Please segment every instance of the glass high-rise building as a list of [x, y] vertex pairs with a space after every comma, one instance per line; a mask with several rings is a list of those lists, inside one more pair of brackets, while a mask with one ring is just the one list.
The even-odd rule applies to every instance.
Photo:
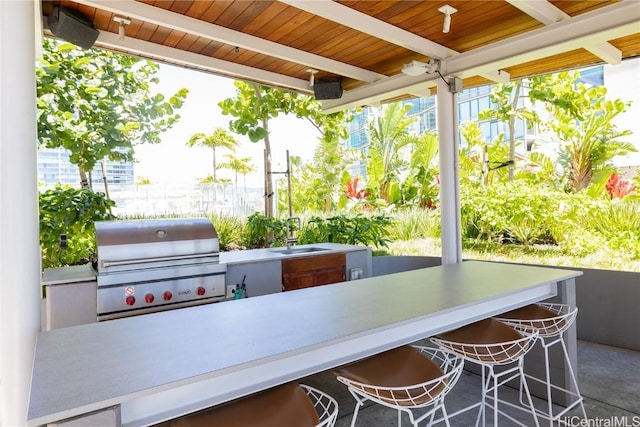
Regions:
[[[77, 165], [71, 163], [69, 159], [70, 155], [69, 151], [63, 148], [57, 148], [55, 149], [42, 149], [38, 151], [37, 158], [38, 181], [48, 187], [52, 187], [59, 183], [74, 186], [80, 186], [80, 178]], [[134, 163], [123, 161], [111, 161], [107, 160], [105, 166], [108, 186], [115, 188], [121, 186], [134, 185]], [[99, 162], [91, 172], [90, 177], [92, 184], [92, 188], [97, 191], [104, 191], [104, 183], [102, 171], [102, 166]]]

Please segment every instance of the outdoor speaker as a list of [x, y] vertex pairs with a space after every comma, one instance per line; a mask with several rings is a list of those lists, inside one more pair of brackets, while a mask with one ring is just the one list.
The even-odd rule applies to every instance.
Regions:
[[337, 99], [341, 98], [343, 92], [342, 83], [341, 79], [337, 78], [326, 78], [328, 79], [316, 80], [314, 83], [314, 94], [316, 100], [322, 100]]
[[49, 28], [55, 36], [72, 43], [85, 49], [88, 49], [92, 47], [99, 34], [98, 30], [94, 28], [92, 22], [78, 13], [70, 9], [65, 8], [58, 6], [54, 6], [48, 17], [48, 22]]

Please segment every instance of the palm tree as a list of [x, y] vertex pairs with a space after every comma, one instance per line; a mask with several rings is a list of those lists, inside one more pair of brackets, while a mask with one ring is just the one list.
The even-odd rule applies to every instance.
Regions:
[[186, 144], [188, 147], [199, 146], [212, 149], [213, 155], [213, 172], [212, 177], [214, 183], [217, 182], [216, 169], [217, 171], [216, 158], [216, 148], [226, 148], [233, 152], [238, 144], [238, 141], [228, 132], [223, 128], [217, 128], [209, 135], [202, 133], [197, 133], [192, 136]]
[[[256, 166], [251, 163], [251, 159], [248, 157], [240, 158], [236, 157], [232, 154], [227, 154], [228, 161], [220, 164], [220, 168], [233, 170], [235, 174], [235, 186], [237, 191], [238, 186], [237, 183], [238, 173], [245, 175], [246, 180], [246, 174], [253, 172]], [[246, 182], [245, 184], [245, 192], [246, 190]]]
[[547, 124], [560, 141], [565, 155], [569, 159], [566, 163], [567, 175], [567, 184], [570, 191], [577, 192], [588, 187], [597, 175], [605, 181], [615, 169], [610, 162], [614, 157], [636, 151], [632, 144], [622, 139], [632, 133], [628, 130], [619, 130], [614, 121], [617, 116], [627, 110], [629, 105], [620, 99], [610, 100], [606, 98], [607, 90], [604, 86], [589, 87], [578, 81], [578, 73], [563, 72], [554, 75], [531, 78], [534, 88], [548, 88], [546, 92], [531, 90], [530, 96], [546, 102], [545, 108], [555, 117]]
[[245, 194], [246, 192], [246, 175], [247, 175], [256, 171], [256, 167], [252, 162], [251, 164], [250, 159], [246, 158], [240, 159], [242, 160], [248, 160], [247, 162], [242, 165], [238, 172], [239, 173], [243, 175], [243, 190]]
[[417, 117], [406, 117], [412, 105], [396, 102], [383, 107], [381, 115], [369, 123], [369, 133], [370, 147], [367, 167], [368, 187], [376, 190], [376, 196], [389, 201], [389, 190], [395, 174], [400, 170], [404, 163], [399, 153], [401, 148], [409, 144], [413, 140], [409, 137], [410, 125], [416, 121]]

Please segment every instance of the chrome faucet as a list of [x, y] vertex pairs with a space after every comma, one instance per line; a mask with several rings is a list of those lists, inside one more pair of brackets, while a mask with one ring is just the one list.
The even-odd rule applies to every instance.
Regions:
[[286, 221], [286, 243], [287, 249], [290, 249], [293, 244], [297, 243], [298, 239], [293, 237], [292, 236], [290, 224], [293, 219], [297, 222], [297, 230], [299, 231], [301, 228], [301, 219], [298, 217], [289, 217]]

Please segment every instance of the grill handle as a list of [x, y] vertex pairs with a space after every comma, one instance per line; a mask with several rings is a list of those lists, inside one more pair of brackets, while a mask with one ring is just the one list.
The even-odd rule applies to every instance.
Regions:
[[214, 252], [212, 253], [207, 253], [191, 255], [183, 255], [163, 257], [150, 258], [134, 259], [118, 261], [114, 261], [104, 260], [100, 261], [101, 268], [107, 268], [117, 266], [132, 265], [153, 262], [171, 261], [175, 260], [190, 259], [199, 258], [214, 257], [218, 257], [220, 253]]

